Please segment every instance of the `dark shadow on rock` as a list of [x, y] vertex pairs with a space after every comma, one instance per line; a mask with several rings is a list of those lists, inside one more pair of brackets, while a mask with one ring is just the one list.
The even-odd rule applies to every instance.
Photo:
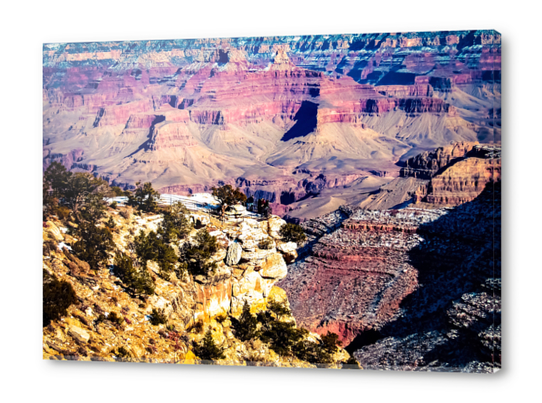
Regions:
[[373, 344], [377, 341], [382, 337], [381, 333], [373, 329], [362, 332], [357, 335], [353, 341], [344, 348], [348, 353], [352, 355], [356, 351], [367, 345]]
[[299, 137], [303, 137], [314, 131], [317, 125], [317, 114], [318, 106], [316, 103], [309, 101], [303, 101], [300, 108], [294, 117], [295, 124], [289, 131], [285, 133], [281, 140], [285, 142], [291, 139]]
[[[364, 360], [372, 365], [391, 365], [392, 369], [409, 369], [427, 366], [454, 371], [487, 372], [496, 366], [500, 368], [500, 322], [501, 236], [501, 182], [488, 184], [483, 192], [474, 200], [456, 207], [435, 221], [419, 226], [417, 233], [424, 239], [419, 245], [409, 251], [410, 264], [418, 270], [419, 288], [402, 301], [401, 306], [403, 313], [398, 319], [385, 325], [380, 331], [382, 339], [360, 351]], [[415, 362], [408, 361], [415, 356]]]

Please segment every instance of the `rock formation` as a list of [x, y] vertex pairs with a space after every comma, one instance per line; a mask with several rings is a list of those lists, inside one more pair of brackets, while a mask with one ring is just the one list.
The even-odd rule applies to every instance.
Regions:
[[[302, 223], [310, 241], [299, 251], [302, 258], [290, 266], [288, 276], [278, 283], [288, 294], [293, 313], [299, 323], [313, 331], [322, 334], [330, 330], [338, 334], [349, 352], [353, 352], [364, 368], [376, 369], [431, 370], [477, 372], [492, 372], [500, 369], [500, 155], [498, 147], [472, 144], [456, 144], [446, 148], [424, 153], [408, 161], [402, 173], [408, 172], [411, 176], [395, 179], [393, 186], [386, 185], [371, 199], [371, 203], [383, 205], [403, 199], [405, 194], [402, 182], [410, 192], [409, 202], [392, 209], [380, 210], [346, 206], [330, 214]], [[417, 195], [415, 191], [430, 189], [419, 202], [413, 203]], [[416, 179], [415, 175], [427, 175], [430, 179]]]
[[460, 205], [438, 219], [420, 226], [417, 231], [425, 240], [409, 251], [412, 264], [418, 272], [418, 280], [421, 286], [401, 305], [402, 313], [400, 318], [390, 322], [381, 329], [378, 342], [364, 346], [354, 354], [364, 367], [376, 369], [395, 369], [478, 372], [495, 372], [501, 367], [501, 296], [500, 247], [500, 183], [488, 186], [475, 200]]
[[[398, 315], [400, 302], [418, 287], [417, 273], [410, 263], [408, 252], [420, 243], [422, 237], [416, 233], [419, 226], [444, 214], [442, 210], [428, 211], [407, 208], [396, 212], [369, 211], [361, 209], [347, 212], [348, 216], [340, 218], [340, 228], [319, 237], [306, 258], [291, 266], [288, 277], [278, 284], [288, 293], [294, 315], [298, 322], [315, 332], [324, 333], [329, 330], [339, 334], [344, 345], [348, 345], [360, 334], [369, 330], [379, 329]], [[335, 219], [334, 214], [302, 223], [309, 233], [309, 223], [327, 222]]]
[[[296, 244], [282, 242], [277, 231], [285, 221], [273, 216], [268, 221], [246, 219], [240, 224], [219, 222], [213, 218], [204, 229], [217, 238], [220, 248], [210, 259], [216, 262], [216, 267], [210, 274], [193, 276], [185, 272], [179, 277], [174, 274], [165, 279], [156, 263], [150, 260], [147, 268], [156, 286], [155, 293], [151, 296], [133, 294], [111, 269], [92, 270], [88, 264], [69, 252], [76, 239], [68, 233], [65, 222], [53, 219], [44, 223], [44, 272], [47, 277], [54, 276], [71, 284], [77, 294], [77, 303], [70, 307], [66, 316], [52, 322], [44, 328], [43, 353], [45, 359], [67, 359], [107, 361], [127, 360], [149, 362], [196, 363], [201, 360], [194, 353], [194, 347], [202, 340], [205, 329], [210, 329], [214, 341], [225, 349], [225, 358], [217, 361], [221, 364], [234, 365], [261, 365], [311, 367], [315, 365], [297, 358], [278, 355], [270, 346], [255, 338], [244, 342], [235, 337], [231, 318], [239, 317], [246, 303], [254, 313], [265, 310], [270, 301], [288, 304], [286, 294], [274, 284], [287, 275], [287, 268], [283, 255], [291, 259], [296, 249]], [[155, 231], [161, 220], [161, 215], [135, 215], [123, 212], [129, 207], [119, 207], [107, 213], [115, 224], [114, 239], [118, 252], [130, 253], [129, 245], [139, 231]], [[154, 325], [148, 320], [154, 310], [163, 310], [167, 323]], [[349, 359], [345, 350], [337, 350], [335, 360], [329, 367], [340, 367], [340, 363]], [[281, 320], [296, 323], [290, 315], [284, 315]], [[307, 333], [308, 340], [317, 341], [319, 336]], [[270, 239], [264, 249], [259, 248], [260, 241]], [[185, 243], [195, 234], [194, 229]]]
[[70, 169], [91, 171], [124, 188], [130, 188], [140, 179], [150, 180], [163, 192], [186, 193], [208, 189], [218, 183], [242, 183], [245, 194], [258, 194], [277, 204], [277, 210], [286, 214], [297, 206], [283, 207], [297, 202], [324, 189], [334, 189], [334, 198], [343, 198], [342, 186], [355, 187], [360, 174], [372, 180], [386, 176], [388, 182], [398, 176], [397, 162], [421, 151], [459, 141], [500, 142], [500, 35], [492, 31], [459, 31], [446, 33], [381, 34], [156, 41], [109, 42], [89, 44], [45, 44], [44, 49], [44, 166], [57, 159]]

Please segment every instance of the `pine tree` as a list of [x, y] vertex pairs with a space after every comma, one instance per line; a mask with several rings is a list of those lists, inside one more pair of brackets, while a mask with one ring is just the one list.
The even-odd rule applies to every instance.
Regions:
[[151, 183], [147, 182], [142, 185], [141, 186], [141, 182], [136, 182], [136, 189], [132, 195], [128, 196], [128, 205], [138, 208], [139, 210], [147, 213], [156, 211], [158, 205], [157, 201], [160, 195], [156, 190], [154, 190]]
[[212, 337], [211, 329], [208, 329], [201, 343], [194, 346], [194, 352], [196, 356], [203, 360], [210, 361], [225, 358], [224, 352], [224, 348], [217, 345], [214, 341]]
[[279, 232], [280, 236], [282, 237], [285, 242], [292, 242], [301, 243], [306, 240], [306, 236], [301, 226], [297, 224], [291, 223], [285, 223], [281, 228]]
[[115, 246], [112, 235], [109, 229], [105, 227], [97, 227], [94, 223], [86, 221], [82, 221], [76, 231], [76, 233], [80, 238], [73, 246], [73, 251], [76, 256], [82, 260], [86, 261], [95, 271], [101, 266], [106, 264], [109, 257], [109, 253], [114, 250]]
[[233, 318], [232, 323], [236, 337], [242, 341], [246, 341], [254, 339], [258, 337], [258, 330], [257, 332], [258, 321], [255, 315], [250, 312], [250, 307], [246, 301], [245, 302], [242, 313], [238, 319]]
[[212, 195], [218, 199], [221, 205], [221, 207], [225, 207], [237, 204], [238, 203], [244, 203], [247, 199], [245, 194], [238, 188], [234, 189], [231, 185], [228, 184], [217, 188], [215, 187], [212, 188]]
[[44, 271], [43, 298], [43, 326], [47, 326], [52, 320], [55, 320], [67, 314], [67, 309], [72, 305], [77, 303], [78, 299], [75, 291], [72, 285], [68, 282], [64, 280], [60, 280], [54, 275], [51, 276], [48, 272]]
[[179, 202], [167, 208], [163, 215], [163, 220], [160, 225], [158, 232], [163, 239], [165, 243], [169, 243], [175, 241], [184, 239], [189, 234], [193, 227], [190, 221], [186, 217], [188, 211], [182, 203]]

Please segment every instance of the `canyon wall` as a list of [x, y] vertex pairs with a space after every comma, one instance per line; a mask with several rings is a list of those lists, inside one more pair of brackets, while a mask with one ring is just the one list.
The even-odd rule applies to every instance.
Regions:
[[472, 142], [499, 138], [500, 128], [500, 35], [492, 31], [460, 31], [441, 33], [382, 34], [112, 42], [44, 45], [44, 168], [53, 160], [62, 161], [69, 169], [90, 171], [116, 185], [129, 189], [138, 181], [150, 181], [164, 192], [187, 192], [210, 188], [217, 183], [282, 181], [270, 190], [258, 185], [245, 185], [244, 192], [268, 198], [282, 211], [292, 200], [297, 201], [316, 189], [321, 189], [319, 174], [330, 178], [322, 188], [349, 186], [351, 175], [362, 174], [378, 177], [383, 171], [397, 177], [397, 169], [389, 168], [419, 151], [446, 145], [451, 141]]

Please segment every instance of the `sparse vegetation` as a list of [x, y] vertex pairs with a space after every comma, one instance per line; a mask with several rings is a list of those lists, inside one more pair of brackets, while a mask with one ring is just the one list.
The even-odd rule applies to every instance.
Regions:
[[333, 362], [333, 356], [340, 344], [337, 334], [329, 333], [321, 337], [320, 341], [316, 342], [308, 339], [309, 332], [305, 329], [296, 327], [294, 322], [287, 322], [280, 320], [286, 316], [290, 316], [291, 312], [284, 301], [280, 302], [273, 300], [268, 303], [268, 309], [260, 312], [256, 315], [251, 314], [249, 305], [245, 304], [241, 315], [237, 318], [231, 318], [235, 337], [242, 341], [246, 341], [259, 339], [265, 343], [280, 356], [294, 356], [301, 360], [313, 363], [326, 364]]
[[[71, 219], [64, 226], [69, 227], [69, 234], [76, 238], [72, 246], [72, 255], [66, 250], [64, 254], [68, 260], [69, 275], [89, 274], [89, 266], [95, 270], [105, 266], [114, 255], [112, 273], [122, 280], [126, 292], [134, 298], [138, 297], [142, 301], [138, 308], [146, 309], [146, 295], [152, 295], [155, 291], [153, 276], [147, 268], [148, 261], [156, 262], [160, 269], [159, 276], [169, 280], [173, 272], [177, 274], [208, 275], [215, 270], [217, 264], [210, 259], [220, 249], [216, 237], [210, 235], [204, 225], [189, 242], [185, 242], [180, 248], [178, 256], [175, 243], [186, 238], [194, 226], [187, 218], [188, 210], [180, 203], [164, 208], [157, 208], [157, 193], [149, 183], [141, 185], [129, 197], [131, 206], [136, 207], [135, 214], [143, 212], [162, 212], [164, 217], [157, 230], [146, 233], [141, 231], [128, 246], [130, 253], [115, 251], [112, 230], [118, 233], [125, 230], [134, 235], [133, 227], [123, 228], [131, 217], [132, 208], [119, 208], [116, 203], [111, 203], [110, 208], [119, 210], [119, 215], [110, 216], [103, 195], [126, 194], [119, 188], [109, 188], [105, 182], [88, 174], [79, 175], [69, 172], [59, 164], [54, 164], [46, 176], [47, 180], [44, 184], [44, 201], [47, 205], [47, 213], [56, 215], [61, 219]], [[281, 356], [295, 357], [313, 362], [331, 362], [337, 343], [337, 338], [329, 335], [316, 342], [307, 340], [308, 330], [296, 328], [295, 323], [284, 319], [292, 314], [285, 302], [270, 301], [266, 310], [255, 315], [250, 312], [250, 307], [246, 302], [238, 319], [222, 315], [215, 319], [226, 328], [231, 324], [235, 337], [243, 342], [252, 341], [267, 343], [269, 348]], [[74, 289], [67, 281], [49, 275], [44, 281], [44, 325], [67, 314], [68, 308], [79, 301]], [[174, 342], [174, 348], [178, 350], [191, 341], [182, 338], [173, 321], [169, 322], [164, 309], [153, 308], [148, 318], [152, 326], [167, 325], [158, 332], [165, 339]], [[122, 314], [112, 311], [107, 316], [106, 311], [95, 304], [95, 312], [99, 315], [94, 324], [85, 322], [85, 315], [72, 314], [91, 328], [102, 322], [121, 330], [125, 322], [131, 326], [133, 319], [127, 316], [129, 309], [123, 302]], [[213, 340], [211, 329], [207, 329], [200, 343], [193, 343], [193, 351], [202, 360], [211, 361], [225, 358], [225, 349]], [[224, 205], [242, 202], [246, 199], [240, 190], [227, 185], [215, 190]], [[284, 240], [298, 240], [305, 235], [291, 225], [284, 227], [280, 230]], [[109, 351], [119, 360], [132, 360], [132, 356], [127, 348], [120, 347]], [[204, 322], [198, 320], [187, 331], [202, 335], [205, 328]], [[274, 240], [268, 237], [261, 240], [258, 245], [260, 249], [269, 250], [275, 246]], [[55, 241], [49, 241], [44, 244], [44, 254], [49, 255], [57, 248]], [[122, 302], [120, 295], [107, 295], [113, 307]], [[261, 206], [266, 214], [270, 213], [269, 202], [262, 201]], [[147, 348], [153, 355], [159, 350], [153, 345]]]
[[274, 241], [269, 237], [261, 240], [258, 245], [259, 248], [265, 250], [269, 250], [273, 248], [274, 246]]
[[157, 308], [153, 308], [149, 320], [152, 325], [156, 326], [162, 324], [166, 324], [167, 322], [167, 316], [164, 309]]
[[157, 201], [160, 195], [156, 190], [154, 190], [151, 183], [147, 182], [142, 185], [141, 182], [137, 182], [135, 191], [128, 196], [128, 205], [135, 207], [139, 210], [146, 213], [155, 212], [157, 209], [158, 205]]
[[87, 215], [86, 219], [89, 219], [89, 215], [94, 219], [98, 219], [105, 207], [103, 199], [105, 193], [108, 189], [108, 185], [106, 181], [95, 177], [89, 173], [73, 173], [69, 171], [61, 164], [57, 162], [53, 162], [44, 173], [43, 184], [44, 218], [49, 215], [56, 214], [65, 218], [68, 214], [67, 208], [73, 212], [75, 216], [81, 219], [80, 214], [86, 211]]
[[130, 192], [128, 191], [122, 190], [120, 187], [116, 186], [111, 186], [111, 188], [110, 189], [112, 194], [117, 197], [125, 196], [129, 196]]
[[212, 337], [211, 329], [208, 329], [205, 334], [202, 340], [199, 344], [195, 344], [194, 348], [194, 352], [196, 356], [203, 360], [207, 361], [211, 361], [225, 358], [224, 352], [224, 348], [217, 345], [214, 341]]
[[217, 188], [215, 187], [212, 188], [212, 195], [218, 199], [222, 207], [226, 207], [234, 205], [238, 203], [244, 203], [246, 200], [246, 195], [238, 188], [234, 189], [231, 185], [228, 184]]
[[163, 214], [163, 220], [160, 225], [158, 232], [166, 244], [167, 243], [184, 239], [189, 234], [193, 227], [190, 221], [186, 217], [188, 211], [182, 203], [179, 202], [167, 207]]
[[232, 324], [234, 331], [235, 336], [240, 340], [245, 341], [251, 340], [259, 337], [258, 326], [258, 321], [255, 315], [250, 312], [250, 307], [247, 302], [245, 302], [242, 313], [238, 319], [232, 317]]
[[120, 315], [113, 311], [112, 313], [111, 311], [107, 317], [107, 321], [108, 320], [119, 327], [123, 322], [124, 324], [124, 318]]
[[271, 312], [279, 319], [280, 319], [284, 316], [290, 316], [291, 312], [286, 303], [286, 301], [280, 302], [275, 300], [271, 300], [268, 304], [268, 305], [267, 309]]
[[206, 275], [216, 268], [216, 262], [208, 262], [211, 256], [218, 251], [218, 245], [215, 237], [210, 235], [206, 229], [200, 229], [194, 238], [194, 243], [190, 244], [190, 243], [185, 244], [181, 250], [181, 259], [185, 264], [190, 273], [194, 275]]
[[295, 242], [299, 244], [306, 241], [306, 236], [301, 226], [297, 224], [291, 223], [285, 223], [281, 228], [279, 233], [282, 238], [285, 242]]
[[262, 328], [260, 338], [262, 341], [268, 343], [270, 347], [278, 354], [282, 356], [292, 356], [295, 352], [295, 347], [298, 342], [302, 340], [307, 333], [307, 330], [296, 328], [295, 324], [290, 322], [282, 322], [274, 318], [270, 315], [264, 313], [261, 315], [257, 315], [262, 324]]
[[132, 357], [128, 350], [122, 346], [114, 351], [112, 351], [112, 355], [116, 356], [118, 360], [123, 361], [129, 361]]
[[197, 334], [201, 333], [204, 327], [203, 321], [202, 320], [198, 320], [189, 327], [188, 326], [187, 331], [192, 332], [199, 333]]
[[114, 274], [118, 276], [126, 285], [130, 290], [132, 292], [136, 294], [145, 294], [150, 295], [154, 294], [155, 285], [145, 266], [137, 268], [134, 265], [133, 259], [123, 253], [121, 253], [116, 256], [114, 268]]
[[90, 265], [92, 269], [96, 270], [101, 266], [106, 264], [110, 254], [115, 248], [112, 235], [109, 229], [105, 227], [97, 227], [94, 223], [86, 221], [82, 221], [75, 232], [79, 239], [73, 246], [73, 252], [76, 256]]
[[174, 250], [171, 246], [166, 244], [162, 238], [160, 238], [156, 232], [152, 231], [146, 234], [142, 231], [137, 235], [134, 241], [135, 252], [142, 262], [142, 266], [146, 268], [147, 261], [151, 260], [157, 262], [163, 275], [166, 276], [171, 272], [178, 258]]
[[60, 280], [54, 275], [51, 276], [48, 272], [44, 271], [43, 302], [43, 326], [47, 326], [52, 320], [56, 320], [67, 314], [67, 309], [72, 305], [77, 303], [78, 299], [75, 291], [72, 285], [68, 282], [64, 280]]

